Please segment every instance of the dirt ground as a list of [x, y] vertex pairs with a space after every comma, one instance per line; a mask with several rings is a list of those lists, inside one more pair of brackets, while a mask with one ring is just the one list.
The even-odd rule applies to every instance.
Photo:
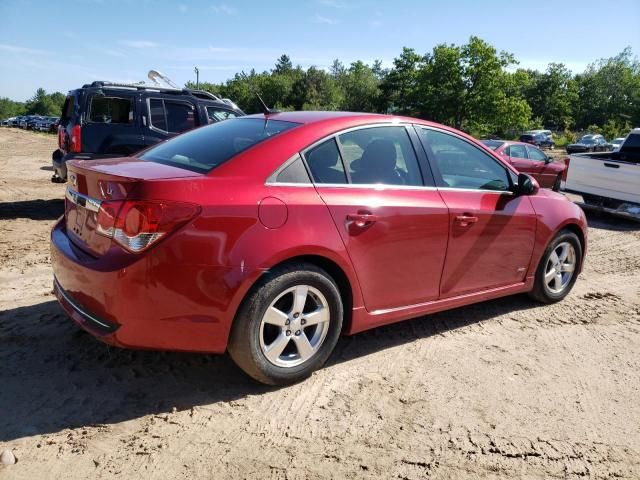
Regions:
[[50, 183], [50, 156], [56, 137], [0, 128], [0, 442], [0, 450], [12, 449], [18, 464], [0, 467], [0, 479], [81, 478], [290, 478], [444, 478], [640, 478], [640, 226], [590, 216], [590, 242], [586, 267], [570, 297], [554, 306], [541, 306], [522, 296], [492, 301], [378, 329], [341, 340], [327, 366], [302, 384], [276, 390], [249, 381], [225, 356], [128, 351], [107, 347], [83, 332], [64, 316], [51, 293], [52, 274], [49, 262], [49, 229], [62, 211], [64, 186]]

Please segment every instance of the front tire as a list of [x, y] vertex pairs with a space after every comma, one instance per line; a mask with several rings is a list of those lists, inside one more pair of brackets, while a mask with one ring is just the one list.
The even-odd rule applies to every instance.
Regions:
[[576, 234], [567, 230], [562, 230], [551, 241], [541, 259], [537, 269], [533, 288], [529, 295], [536, 300], [542, 303], [555, 303], [565, 298], [571, 290], [576, 281], [582, 262], [582, 247], [579, 239]]
[[297, 263], [270, 271], [263, 276], [242, 303], [233, 325], [228, 346], [229, 355], [242, 370], [257, 381], [272, 385], [285, 385], [303, 380], [318, 368], [322, 367], [332, 352], [340, 336], [343, 318], [343, 307], [338, 287], [328, 273], [312, 264]]

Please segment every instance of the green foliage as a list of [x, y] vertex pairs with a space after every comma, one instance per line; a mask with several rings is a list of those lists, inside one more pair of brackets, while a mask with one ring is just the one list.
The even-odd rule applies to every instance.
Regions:
[[0, 98], [0, 119], [3, 119], [21, 115], [23, 115], [25, 111], [25, 104], [21, 102], [17, 102], [5, 97]]
[[574, 141], [570, 129], [581, 131], [594, 124], [609, 138], [625, 134], [632, 125], [640, 125], [640, 64], [628, 48], [615, 57], [600, 60], [590, 65], [584, 73], [575, 76], [563, 63], [551, 63], [544, 72], [513, 68], [518, 64], [512, 54], [498, 51], [482, 39], [472, 36], [465, 45], [439, 44], [424, 55], [405, 47], [389, 69], [385, 69], [379, 60], [370, 65], [358, 60], [347, 66], [336, 59], [327, 70], [312, 66], [307, 69], [294, 65], [289, 55], [281, 55], [271, 71], [240, 73], [221, 84], [201, 83], [200, 88], [233, 100], [249, 113], [261, 112], [262, 108], [255, 94], [259, 92], [266, 104], [282, 110], [343, 110], [402, 114], [431, 120], [458, 128], [479, 136], [492, 134], [511, 138], [528, 129], [543, 128], [564, 132], [555, 138], [558, 145]]

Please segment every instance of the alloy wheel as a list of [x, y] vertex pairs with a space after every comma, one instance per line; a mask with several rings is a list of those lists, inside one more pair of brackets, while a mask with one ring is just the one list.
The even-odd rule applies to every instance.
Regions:
[[545, 272], [544, 280], [546, 288], [553, 294], [559, 294], [563, 292], [570, 283], [573, 277], [576, 265], [576, 257], [575, 250], [572, 244], [568, 242], [562, 242], [556, 246], [547, 261]]
[[296, 285], [279, 294], [266, 310], [261, 320], [259, 336], [261, 350], [269, 362], [277, 366], [288, 368], [297, 366], [306, 362], [316, 354], [326, 338], [330, 323], [330, 311], [327, 300], [319, 290], [309, 285]]

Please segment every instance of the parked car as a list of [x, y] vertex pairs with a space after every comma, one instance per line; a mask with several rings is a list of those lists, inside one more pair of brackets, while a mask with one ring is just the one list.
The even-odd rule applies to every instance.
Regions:
[[616, 138], [611, 141], [612, 149], [613, 152], [619, 151], [620, 148], [625, 139], [625, 137], [618, 137], [620, 138]]
[[519, 173], [501, 157], [467, 135], [445, 126], [413, 118], [339, 112], [287, 112], [231, 119], [185, 133], [127, 158], [69, 161], [65, 214], [52, 229], [51, 248], [55, 293], [61, 305], [78, 324], [106, 343], [124, 347], [222, 353], [228, 350], [235, 362], [248, 374], [263, 383], [284, 384], [301, 380], [325, 363], [340, 336], [458, 306], [523, 292], [544, 303], [562, 300], [572, 288], [582, 267], [588, 233], [583, 210], [558, 193], [539, 188], [534, 178]]
[[29, 130], [36, 130], [36, 126], [41, 122], [47, 119], [45, 118], [47, 117], [34, 115], [29, 118], [26, 123], [26, 129]]
[[4, 126], [8, 127], [13, 119], [14, 118], [8, 118], [1, 121], [1, 125]]
[[546, 135], [541, 133], [535, 134], [524, 134], [520, 136], [519, 141], [525, 143], [529, 144], [534, 145], [540, 148], [546, 147], [552, 150], [555, 146], [555, 143], [551, 136]]
[[614, 152], [594, 153], [580, 153], [570, 155], [568, 168], [564, 189], [572, 193], [580, 194], [583, 198], [585, 204], [590, 207], [595, 207], [614, 214], [640, 220], [640, 129], [634, 129], [626, 138], [618, 151]]
[[545, 188], [549, 188], [559, 192], [564, 171], [567, 169], [565, 163], [554, 162], [552, 158], [548, 156], [538, 148], [532, 145], [520, 142], [505, 141], [499, 140], [481, 140], [482, 143], [493, 150], [500, 155], [520, 172], [529, 174], [534, 177], [541, 187]]
[[56, 129], [59, 122], [59, 117], [44, 117], [36, 123], [34, 129], [39, 131], [46, 132], [52, 132]]
[[13, 117], [10, 119], [9, 120], [9, 126], [12, 127], [18, 127], [19, 125], [19, 123], [23, 117], [21, 116], [16, 116], [18, 117]]
[[245, 115], [234, 103], [227, 99], [221, 99], [207, 92], [194, 90], [120, 84], [97, 81], [69, 92], [64, 104], [58, 131], [58, 149], [53, 152], [52, 161], [54, 172], [52, 182], [63, 182], [66, 178], [66, 161], [75, 158], [87, 160], [129, 155], [184, 131], [206, 124]]
[[588, 134], [581, 137], [579, 141], [573, 144], [569, 144], [566, 149], [569, 154], [574, 153], [587, 152], [612, 151], [612, 145], [608, 143], [602, 135], [596, 134]]

